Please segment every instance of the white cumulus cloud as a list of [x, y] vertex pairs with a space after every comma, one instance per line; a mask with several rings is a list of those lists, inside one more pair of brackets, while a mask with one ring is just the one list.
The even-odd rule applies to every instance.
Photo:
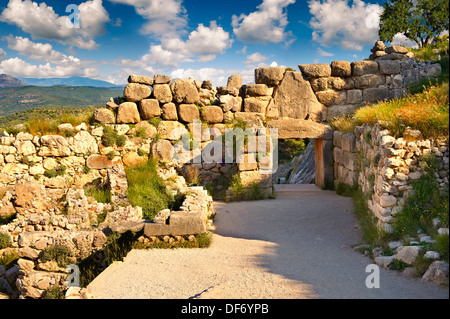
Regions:
[[350, 1], [348, 0], [310, 0], [308, 3], [310, 12], [313, 16], [309, 24], [313, 29], [313, 40], [314, 40], [325, 46], [339, 45], [342, 49], [361, 51], [364, 45], [372, 44], [378, 40], [378, 35], [379, 25], [378, 27], [379, 16], [384, 9], [379, 5], [369, 4], [359, 0]]
[[288, 23], [286, 8], [289, 5], [295, 3], [295, 0], [264, 0], [257, 8], [258, 10], [247, 15], [243, 14], [239, 15], [233, 15], [232, 20], [233, 31], [239, 40], [246, 43], [277, 43], [284, 42], [288, 44], [293, 42], [293, 36], [291, 32], [286, 32], [286, 27]]
[[109, 14], [104, 8], [102, 4], [102, 0], [93, 0], [82, 3], [78, 6], [80, 27], [76, 28], [70, 21], [68, 15], [59, 16], [52, 7], [43, 2], [39, 4], [30, 0], [10, 0], [7, 6], [0, 15], [0, 21], [15, 25], [22, 29], [26, 33], [30, 34], [33, 39], [38, 39], [55, 40], [67, 45], [71, 45], [85, 49], [95, 49], [99, 46], [94, 40], [94, 38], [104, 33], [104, 24], [109, 21]]

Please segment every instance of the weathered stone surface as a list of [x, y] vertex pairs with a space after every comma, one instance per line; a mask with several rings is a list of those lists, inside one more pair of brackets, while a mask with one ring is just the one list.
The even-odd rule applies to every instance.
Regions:
[[89, 154], [98, 153], [98, 147], [97, 140], [91, 135], [87, 132], [85, 131], [81, 131], [75, 135], [73, 141], [73, 149], [76, 154]]
[[283, 78], [285, 73], [285, 68], [281, 67], [262, 67], [264, 68], [259, 68], [255, 70], [255, 83], [258, 84], [265, 84], [268, 86], [274, 86], [278, 85]]
[[295, 139], [299, 138], [322, 139], [327, 139], [331, 140], [333, 137], [333, 131], [331, 127], [327, 125], [313, 121], [306, 120], [286, 119], [280, 120], [274, 120], [267, 122], [266, 128], [278, 128], [278, 139]]
[[384, 51], [385, 51], [386, 47], [384, 43], [383, 42], [383, 41], [378, 40], [380, 41], [377, 41], [374, 45], [374, 46], [371, 50], [371, 52]]
[[409, 52], [407, 48], [401, 46], [397, 46], [393, 45], [395, 46], [390, 46], [385, 49], [385, 52], [389, 54], [394, 53], [396, 53], [405, 54]]
[[40, 141], [41, 147], [39, 152], [39, 156], [48, 156], [61, 157], [70, 156], [71, 151], [69, 145], [67, 141], [64, 137], [57, 135], [47, 135], [41, 137]]
[[374, 61], [357, 61], [352, 63], [351, 62], [352, 70], [352, 75], [356, 75], [374, 74], [378, 72], [378, 63]]
[[195, 121], [196, 120], [200, 120], [200, 113], [196, 105], [192, 104], [182, 104], [178, 106], [178, 110], [179, 120], [185, 123], [191, 123]]
[[244, 99], [244, 111], [246, 112], [250, 112], [261, 113], [265, 114], [269, 103], [272, 99], [271, 97], [249, 97]]
[[222, 123], [223, 119], [223, 112], [221, 107], [216, 106], [210, 105], [212, 106], [206, 106], [202, 108], [201, 112], [202, 120], [207, 122], [211, 124]]
[[443, 284], [444, 285], [448, 285], [449, 279], [449, 265], [447, 262], [443, 261], [434, 261], [429, 267], [425, 273], [422, 278], [422, 281], [428, 282], [430, 281], [435, 283], [439, 285]]
[[348, 90], [347, 93], [347, 103], [350, 104], [361, 104], [362, 102], [362, 91], [360, 90]]
[[160, 135], [161, 139], [165, 139], [175, 141], [180, 139], [182, 135], [188, 132], [184, 125], [176, 121], [162, 121], [159, 125], [157, 129], [158, 134]]
[[318, 101], [326, 106], [337, 105], [344, 105], [346, 102], [346, 93], [345, 91], [341, 92], [332, 90], [328, 90], [326, 91], [316, 92], [316, 94]]
[[306, 77], [310, 78], [329, 77], [331, 76], [331, 66], [328, 64], [304, 64], [298, 66], [302, 74]]
[[171, 161], [173, 147], [169, 140], [158, 140], [157, 142], [153, 144], [152, 149], [152, 155], [157, 159], [161, 161], [167, 161], [165, 162]]
[[152, 92], [151, 88], [147, 85], [140, 84], [136, 83], [130, 83], [125, 87], [124, 91], [124, 95], [125, 99], [129, 102], [139, 102], [140, 100], [148, 98], [152, 93]]
[[236, 112], [240, 112], [242, 107], [242, 98], [240, 97], [236, 97], [232, 95], [221, 95], [219, 98], [220, 107], [223, 109], [223, 112], [227, 112], [229, 111]]
[[406, 55], [397, 53], [389, 53], [391, 54], [386, 54], [381, 56], [377, 58], [377, 61], [382, 60], [392, 60], [403, 61], [407, 60], [408, 57]]
[[382, 87], [380, 88], [368, 88], [363, 90], [363, 92], [362, 101], [368, 103], [380, 101], [387, 100], [390, 98], [389, 88]]
[[247, 84], [245, 87], [245, 92], [247, 96], [254, 97], [265, 96], [272, 95], [269, 93], [269, 89], [266, 84]]
[[20, 183], [15, 185], [15, 207], [18, 212], [24, 212], [30, 209], [40, 212], [45, 211], [48, 205], [44, 198], [43, 192], [40, 184], [37, 181], [33, 180], [25, 183]]
[[171, 90], [168, 84], [156, 84], [154, 85], [153, 86], [153, 94], [154, 98], [160, 102], [162, 104], [171, 102], [173, 97], [172, 94]]
[[155, 75], [153, 79], [155, 85], [156, 84], [169, 84], [172, 80], [169, 76], [163, 75]]
[[147, 76], [139, 75], [130, 75], [128, 79], [128, 82], [131, 83], [137, 83], [147, 85], [152, 85], [153, 83], [153, 79]]
[[176, 105], [173, 103], [167, 103], [163, 105], [161, 109], [162, 111], [162, 119], [168, 121], [177, 121], [178, 119], [178, 115]]
[[86, 164], [89, 168], [94, 169], [108, 169], [113, 167], [114, 165], [113, 161], [109, 159], [109, 157], [105, 155], [94, 155], [96, 154], [89, 156], [86, 162]]
[[378, 75], [372, 74], [367, 74], [355, 78], [355, 88], [357, 89], [370, 88], [375, 88], [379, 86], [380, 85], [384, 84], [384, 80], [383, 76], [376, 74]]
[[400, 248], [399, 248], [397, 252], [396, 259], [397, 259], [411, 265], [415, 261], [418, 256], [421, 249], [421, 247], [419, 246], [404, 246]]
[[329, 78], [316, 78], [311, 80], [310, 82], [311, 86], [315, 92], [322, 91], [326, 91], [328, 88]]
[[140, 117], [138, 109], [136, 103], [130, 102], [127, 102], [120, 104], [118, 111], [117, 118], [117, 123], [120, 124], [135, 124], [140, 122]]
[[332, 61], [331, 64], [331, 75], [337, 77], [346, 77], [351, 76], [352, 71], [350, 62], [346, 61]]
[[134, 166], [139, 164], [144, 163], [148, 160], [148, 156], [141, 156], [136, 152], [127, 152], [127, 153], [123, 155], [122, 159], [124, 166]]
[[159, 106], [158, 100], [152, 99], [145, 99], [139, 102], [139, 113], [141, 118], [145, 120], [150, 120], [148, 119], [156, 118], [161, 116], [161, 110]]
[[242, 85], [242, 79], [241, 75], [231, 75], [228, 79], [227, 83], [227, 87], [234, 87], [239, 89]]
[[114, 114], [112, 111], [105, 108], [100, 108], [96, 110], [93, 115], [93, 121], [98, 123], [107, 124], [114, 124], [116, 119]]
[[139, 133], [141, 137], [146, 138], [154, 138], [157, 134], [157, 129], [153, 125], [146, 121], [142, 121], [136, 125], [135, 130], [136, 128], [136, 133]]
[[174, 99], [175, 103], [180, 103], [189, 104], [197, 102], [199, 100], [199, 96], [197, 88], [191, 81], [187, 80], [175, 80], [170, 86]]
[[390, 60], [382, 60], [378, 62], [379, 66], [379, 69], [381, 74], [390, 75], [399, 74], [401, 71], [401, 66], [399, 62]]
[[144, 227], [144, 232], [145, 236], [149, 237], [156, 236], [179, 236], [200, 234], [206, 232], [205, 216], [201, 213], [195, 213], [175, 212], [170, 215], [168, 226], [167, 224], [146, 223]]
[[16, 142], [14, 142], [14, 146], [15, 146], [19, 155], [28, 156], [36, 153], [36, 149], [34, 145], [31, 141], [22, 141], [16, 140]]
[[312, 120], [320, 120], [322, 117], [323, 107], [319, 102], [311, 87], [310, 83], [304, 79], [300, 72], [287, 71], [283, 80], [278, 87], [274, 95], [274, 101], [279, 110], [279, 116], [297, 119], [304, 119], [308, 118]]

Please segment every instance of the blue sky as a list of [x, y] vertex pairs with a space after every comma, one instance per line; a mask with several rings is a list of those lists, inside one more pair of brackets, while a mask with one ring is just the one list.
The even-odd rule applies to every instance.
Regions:
[[[108, 81], [118, 84], [125, 83], [128, 75], [133, 73], [146, 75], [165, 74], [175, 78], [193, 77], [199, 80], [210, 79], [217, 85], [224, 85], [231, 74], [241, 74], [245, 83], [252, 83], [254, 69], [261, 66], [279, 65], [298, 69], [298, 64], [315, 63], [329, 63], [335, 60], [355, 61], [368, 58], [370, 49], [377, 38], [377, 18], [382, 11], [382, 1], [342, 0], [239, 0], [216, 1], [208, 0], [73, 0], [67, 1], [44, 0], [0, 0], [0, 72], [19, 77], [57, 77], [84, 76]], [[72, 3], [79, 9], [78, 20], [69, 18], [73, 11], [66, 12], [66, 7]]]

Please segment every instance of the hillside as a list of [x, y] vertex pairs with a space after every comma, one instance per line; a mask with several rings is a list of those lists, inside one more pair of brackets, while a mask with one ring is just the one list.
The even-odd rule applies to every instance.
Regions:
[[18, 79], [8, 75], [4, 74], [0, 74], [0, 88], [20, 87], [24, 86], [28, 85]]
[[117, 87], [116, 85], [109, 82], [83, 77], [73, 76], [75, 77], [63, 78], [20, 78], [20, 80], [28, 85], [49, 87], [47, 86], [58, 86], [62, 85], [71, 86], [77, 86], [100, 87]]
[[6, 88], [0, 89], [0, 116], [4, 116], [25, 110], [37, 108], [83, 107], [103, 105], [108, 101], [110, 97], [115, 97], [123, 95], [123, 88], [103, 88], [81, 87], [59, 86], [47, 87], [25, 86], [26, 87]]

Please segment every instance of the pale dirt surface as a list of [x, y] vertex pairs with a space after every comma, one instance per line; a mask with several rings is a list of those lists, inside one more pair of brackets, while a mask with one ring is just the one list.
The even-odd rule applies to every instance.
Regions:
[[381, 298], [385, 299], [422, 298], [449, 298], [448, 288], [442, 288], [435, 285], [408, 278], [394, 271], [380, 270], [380, 289], [368, 289], [365, 284], [367, 276], [366, 267], [374, 262], [349, 247], [361, 241], [352, 212], [351, 199], [339, 196], [332, 192], [321, 191], [311, 186], [298, 187], [286, 186], [279, 189], [277, 200], [233, 203], [216, 203], [216, 230], [211, 247], [207, 249], [192, 249], [131, 251], [122, 263], [114, 263], [89, 285], [91, 292], [99, 299], [183, 299], [194, 298], [217, 299], [314, 299], [318, 298], [335, 299], [360, 299]]

